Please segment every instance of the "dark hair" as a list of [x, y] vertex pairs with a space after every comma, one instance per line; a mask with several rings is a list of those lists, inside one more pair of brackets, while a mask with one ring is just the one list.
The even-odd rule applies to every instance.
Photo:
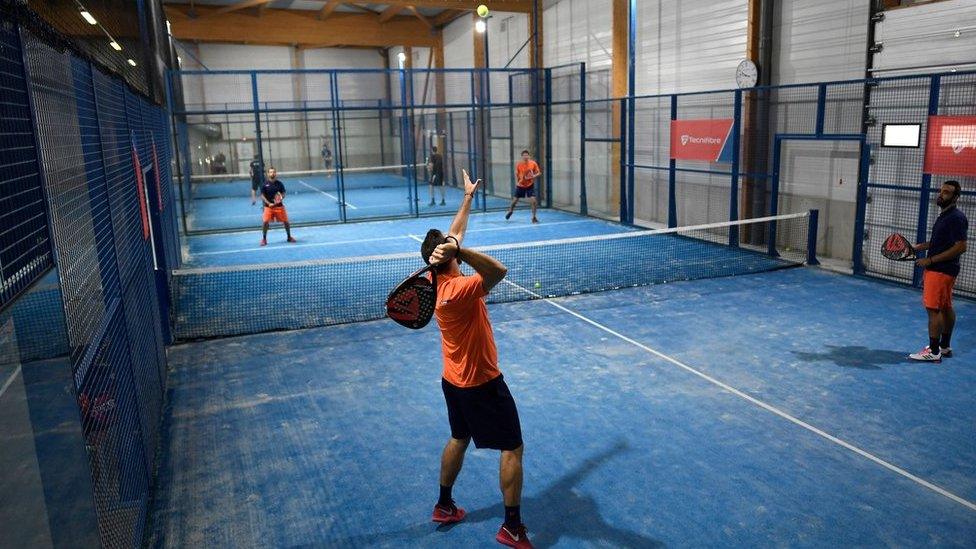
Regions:
[[[427, 233], [423, 242], [422, 242], [420, 251], [425, 264], [429, 264], [429, 258], [433, 253], [436, 247], [448, 241], [448, 239], [439, 229], [430, 229]], [[448, 266], [449, 262], [446, 262], [436, 268], [436, 272], [443, 272]]]
[[530, 151], [526, 150], [522, 150], [520, 154], [527, 154], [531, 155]]
[[958, 181], [952, 180], [948, 180], [944, 182], [943, 181], [943, 185], [949, 185], [953, 187], [955, 191], [954, 198], [960, 197], [961, 193], [961, 187]]
[[437, 146], [432, 146], [432, 152], [437, 153], [438, 149]]

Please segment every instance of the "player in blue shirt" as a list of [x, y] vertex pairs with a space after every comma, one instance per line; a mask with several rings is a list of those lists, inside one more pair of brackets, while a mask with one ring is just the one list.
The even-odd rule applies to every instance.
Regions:
[[911, 354], [909, 358], [920, 361], [937, 362], [952, 356], [951, 337], [956, 318], [951, 299], [955, 280], [960, 271], [960, 256], [967, 251], [968, 219], [956, 206], [961, 193], [961, 187], [957, 181], [950, 180], [943, 183], [937, 198], [937, 203], [941, 211], [932, 229], [930, 241], [914, 245], [917, 251], [928, 250], [927, 257], [918, 259], [917, 264], [925, 269], [923, 280], [923, 303], [928, 313], [929, 345], [917, 353]]

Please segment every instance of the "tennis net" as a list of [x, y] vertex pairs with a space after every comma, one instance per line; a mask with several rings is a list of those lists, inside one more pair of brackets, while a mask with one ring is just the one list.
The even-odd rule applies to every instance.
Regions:
[[[339, 192], [340, 178], [344, 189], [359, 189], [407, 187], [410, 183], [410, 169], [414, 170], [418, 178], [423, 179], [423, 165], [406, 165], [398, 165], [352, 168], [343, 168], [341, 175], [337, 169], [278, 172], [278, 179], [284, 183], [289, 194], [313, 193], [335, 193]], [[236, 198], [249, 196], [251, 185], [250, 175], [246, 173], [235, 174], [195, 175], [190, 178], [192, 199]]]
[[[816, 214], [812, 212], [714, 224], [494, 246], [474, 247], [502, 261], [508, 268], [507, 279], [490, 292], [489, 302], [506, 302], [563, 296], [680, 281], [750, 274], [798, 266], [815, 260]], [[396, 284], [423, 264], [418, 250], [411, 253], [270, 264], [176, 270], [171, 281], [176, 336], [180, 339], [208, 338], [315, 327], [384, 318], [386, 295]], [[757, 242], [775, 242], [758, 246], [741, 242], [739, 235], [747, 228]]]

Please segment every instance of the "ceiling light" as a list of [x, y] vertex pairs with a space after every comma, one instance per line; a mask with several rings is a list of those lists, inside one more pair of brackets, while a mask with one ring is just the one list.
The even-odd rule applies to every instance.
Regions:
[[81, 9], [80, 12], [80, 16], [91, 25], [96, 25], [97, 21], [87, 10]]
[[403, 52], [399, 52], [401, 53], [398, 53], [397, 57], [400, 62], [405, 62], [406, 58], [406, 54]]
[[486, 25], [484, 21], [482, 20], [478, 20], [475, 24], [475, 30], [480, 34], [485, 32], [486, 30]]
[[166, 20], [167, 33], [171, 35], [172, 34], [171, 27], [171, 22], [170, 24], [169, 20]]
[[134, 67], [137, 65], [135, 61], [131, 58], [127, 60], [128, 64]]
[[961, 31], [957, 30], [954, 33], [954, 37], [957, 38], [959, 38], [961, 35]]
[[122, 46], [112, 39], [110, 42], [110, 46], [117, 51], [121, 51], [122, 50]]

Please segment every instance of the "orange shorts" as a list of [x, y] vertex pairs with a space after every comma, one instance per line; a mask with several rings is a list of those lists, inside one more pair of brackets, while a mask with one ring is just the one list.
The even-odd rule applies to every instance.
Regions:
[[263, 223], [277, 222], [288, 223], [288, 216], [285, 208], [282, 204], [282, 206], [271, 207], [265, 206], [263, 210]]
[[922, 300], [925, 308], [939, 310], [952, 308], [952, 295], [955, 279], [956, 278], [940, 272], [925, 270], [923, 278], [923, 289]]

